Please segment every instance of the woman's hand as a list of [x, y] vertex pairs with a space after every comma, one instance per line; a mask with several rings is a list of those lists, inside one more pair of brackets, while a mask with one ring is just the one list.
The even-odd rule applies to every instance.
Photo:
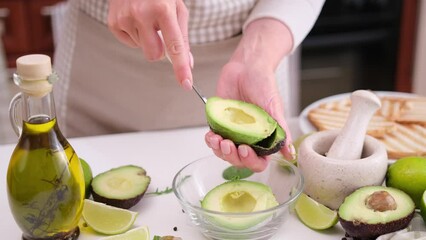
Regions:
[[[295, 154], [290, 133], [284, 117], [284, 113], [281, 96], [276, 83], [275, 74], [275, 70], [282, 57], [289, 53], [292, 46], [292, 42], [291, 33], [283, 24], [272, 19], [263, 19], [254, 21], [248, 26], [238, 47], [229, 61], [224, 67], [220, 76], [217, 88], [217, 95], [221, 97], [241, 100], [255, 104], [261, 107], [271, 115], [285, 131], [287, 135], [286, 145], [280, 150], [287, 159], [293, 159]], [[248, 146], [243, 144], [236, 147], [233, 142], [218, 135], [210, 131], [206, 134], [205, 139], [206, 143], [213, 151], [215, 155], [225, 160], [238, 167], [246, 167], [254, 171], [259, 172], [265, 169], [268, 163], [268, 157], [261, 157], [257, 156], [253, 149]]]
[[[186, 89], [190, 90], [192, 87], [192, 79], [191, 66], [193, 61], [188, 41], [188, 11], [182, 0], [109, 0], [108, 27], [118, 40], [130, 47], [136, 48], [140, 48], [144, 54], [146, 59], [150, 61], [156, 61], [160, 60], [165, 56], [165, 50], [170, 57], [173, 64], [175, 75], [179, 83]], [[160, 29], [164, 38], [164, 44], [158, 34]], [[167, 49], [162, 48], [165, 44]]]

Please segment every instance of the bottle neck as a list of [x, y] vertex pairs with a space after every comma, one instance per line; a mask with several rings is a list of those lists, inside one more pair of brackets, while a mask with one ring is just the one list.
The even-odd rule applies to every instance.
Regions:
[[54, 93], [50, 92], [43, 96], [35, 96], [27, 94], [24, 92], [22, 92], [22, 111], [23, 121], [29, 122], [33, 122], [35, 121], [39, 123], [42, 122], [46, 122], [56, 118], [55, 106], [54, 101], [53, 94]]

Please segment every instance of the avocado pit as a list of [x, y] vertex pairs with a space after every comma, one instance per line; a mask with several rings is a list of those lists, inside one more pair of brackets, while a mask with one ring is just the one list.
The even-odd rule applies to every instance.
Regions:
[[383, 212], [391, 210], [395, 210], [397, 209], [397, 205], [395, 199], [386, 191], [377, 191], [367, 197], [365, 201], [366, 207], [375, 211]]

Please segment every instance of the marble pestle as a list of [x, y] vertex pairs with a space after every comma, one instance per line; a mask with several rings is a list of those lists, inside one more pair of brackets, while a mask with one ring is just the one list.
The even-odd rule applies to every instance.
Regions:
[[326, 155], [327, 157], [342, 160], [350, 160], [361, 159], [365, 136], [367, 131], [368, 124], [373, 115], [381, 106], [380, 100], [373, 92], [366, 90], [356, 90], [351, 95], [351, 107], [349, 115], [344, 126], [339, 133]]

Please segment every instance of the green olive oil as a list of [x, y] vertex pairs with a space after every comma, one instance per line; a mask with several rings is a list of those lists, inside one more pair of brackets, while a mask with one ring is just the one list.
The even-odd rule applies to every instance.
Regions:
[[60, 131], [55, 118], [36, 116], [23, 123], [22, 132], [18, 143], [11, 157], [7, 174], [8, 195], [10, 208], [17, 223], [23, 232], [23, 238], [28, 240], [33, 239], [68, 239], [77, 239], [79, 234], [78, 225], [82, 210], [85, 193], [83, 173], [78, 156]]

